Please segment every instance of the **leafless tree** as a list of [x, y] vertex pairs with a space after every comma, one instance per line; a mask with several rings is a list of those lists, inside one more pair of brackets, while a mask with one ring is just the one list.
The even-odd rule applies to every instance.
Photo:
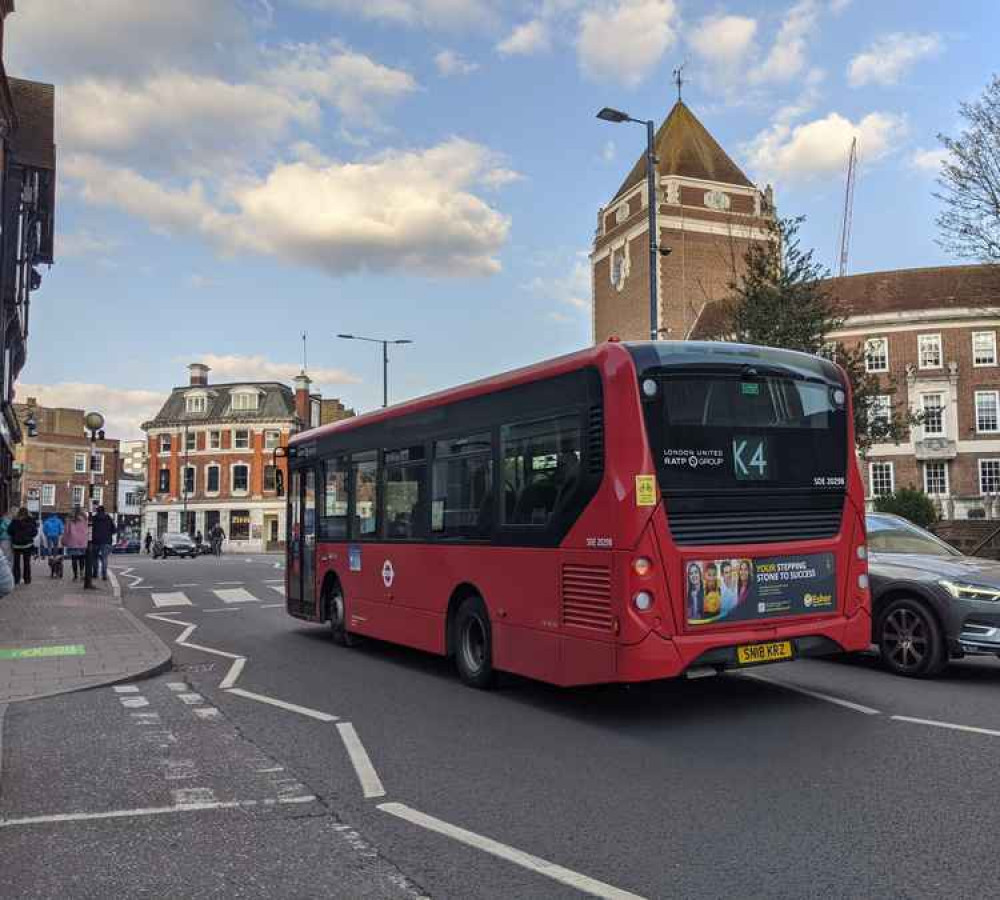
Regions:
[[960, 114], [967, 126], [955, 139], [940, 133], [939, 138], [948, 153], [943, 163], [938, 181], [941, 190], [934, 195], [945, 204], [937, 222], [941, 232], [939, 243], [949, 252], [960, 257], [976, 259], [989, 263], [1000, 263], [1000, 76], [994, 75], [981, 97], [974, 102], [965, 102], [960, 105]]

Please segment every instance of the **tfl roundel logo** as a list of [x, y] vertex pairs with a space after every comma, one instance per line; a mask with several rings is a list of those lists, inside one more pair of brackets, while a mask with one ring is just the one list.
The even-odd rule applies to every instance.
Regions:
[[385, 587], [387, 588], [391, 587], [395, 576], [394, 569], [391, 561], [387, 559], [384, 563], [382, 569], [382, 577]]

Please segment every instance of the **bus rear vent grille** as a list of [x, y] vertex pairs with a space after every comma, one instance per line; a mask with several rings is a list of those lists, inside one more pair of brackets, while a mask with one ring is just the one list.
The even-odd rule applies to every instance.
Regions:
[[611, 605], [611, 575], [609, 567], [588, 565], [564, 564], [562, 571], [562, 618], [563, 624], [604, 631], [611, 631], [613, 627], [613, 618]]
[[842, 516], [842, 508], [821, 510], [767, 510], [728, 512], [667, 513], [673, 540], [680, 545], [712, 545], [772, 543], [830, 538], [838, 534]]
[[591, 474], [599, 475], [603, 473], [604, 463], [604, 426], [603, 405], [596, 404], [590, 408], [588, 420], [588, 432], [587, 436], [588, 446], [588, 467]]

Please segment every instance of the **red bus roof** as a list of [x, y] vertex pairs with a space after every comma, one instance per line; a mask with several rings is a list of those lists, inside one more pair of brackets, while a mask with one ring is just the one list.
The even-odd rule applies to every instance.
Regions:
[[293, 436], [289, 442], [290, 445], [352, 430], [402, 415], [428, 410], [444, 404], [479, 396], [547, 377], [570, 372], [591, 364], [600, 364], [608, 355], [617, 354], [629, 357], [623, 345], [616, 342], [606, 342], [601, 344], [524, 367], [406, 401], [347, 419], [310, 429]]

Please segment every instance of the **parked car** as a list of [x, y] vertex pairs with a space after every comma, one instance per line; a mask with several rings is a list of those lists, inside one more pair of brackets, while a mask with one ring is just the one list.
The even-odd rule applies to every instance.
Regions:
[[121, 539], [113, 545], [112, 551], [116, 553], [139, 553], [141, 548], [140, 540], [135, 539]]
[[1000, 655], [1000, 562], [965, 555], [936, 536], [895, 515], [877, 513], [867, 515], [869, 570], [873, 602], [873, 642], [878, 646], [883, 664], [891, 672], [912, 677], [927, 677], [941, 672], [951, 660], [972, 655]]
[[152, 547], [152, 554], [154, 559], [172, 556], [193, 558], [197, 555], [196, 544], [188, 534], [167, 532], [155, 540]]

